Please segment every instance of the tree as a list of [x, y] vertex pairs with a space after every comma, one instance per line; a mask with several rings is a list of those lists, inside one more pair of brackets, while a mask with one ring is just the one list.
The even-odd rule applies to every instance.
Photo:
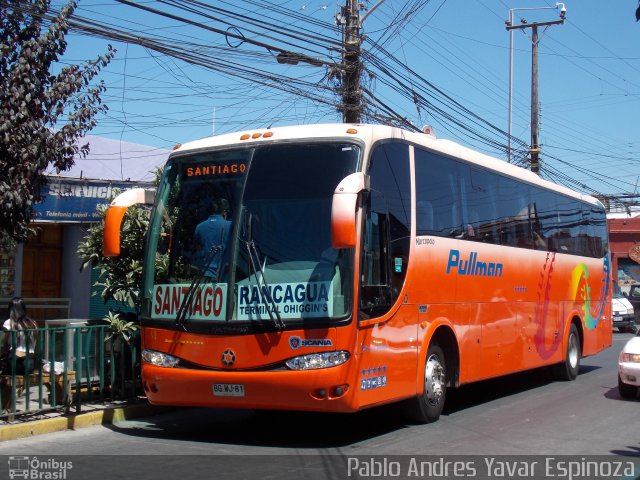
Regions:
[[[104, 224], [107, 207], [98, 207], [100, 221], [90, 226], [84, 239], [78, 246], [78, 254], [82, 262], [81, 270], [91, 267], [96, 267], [100, 269], [99, 278], [96, 285], [102, 288], [101, 296], [104, 303], [110, 300], [125, 304], [139, 312], [140, 308], [140, 293], [142, 285], [142, 269], [144, 258], [144, 251], [145, 237], [149, 223], [150, 210], [147, 206], [135, 205], [128, 208], [121, 225], [121, 254], [116, 257], [104, 257], [103, 252], [103, 245]], [[158, 255], [156, 259], [156, 269], [160, 272], [166, 272], [168, 267], [168, 255]], [[162, 167], [154, 171], [154, 185], [158, 186], [162, 172]]]
[[149, 221], [149, 210], [137, 205], [129, 208], [124, 216], [121, 228], [121, 255], [114, 257], [104, 257], [103, 252], [103, 244], [104, 221], [106, 214], [106, 207], [98, 207], [101, 218], [101, 222], [90, 225], [84, 240], [78, 247], [78, 254], [82, 261], [81, 271], [92, 266], [100, 269], [99, 278], [96, 285], [102, 288], [101, 296], [104, 303], [111, 300], [124, 304], [139, 311], [139, 296], [142, 283], [142, 269], [144, 254], [144, 241]]
[[30, 233], [29, 225], [34, 216], [33, 204], [41, 201], [41, 189], [47, 182], [45, 171], [52, 166], [58, 172], [68, 170], [73, 164], [75, 155], [85, 156], [89, 151], [89, 143], [79, 146], [79, 140], [96, 125], [96, 116], [107, 111], [106, 105], [102, 104], [100, 96], [105, 90], [103, 82], [92, 82], [96, 76], [113, 58], [115, 52], [110, 45], [106, 53], [82, 65], [70, 65], [59, 69], [56, 62], [65, 51], [67, 44], [65, 39], [69, 26], [68, 22], [76, 6], [75, 0], [70, 2], [57, 13], [50, 9], [51, 0], [0, 0], [0, 245], [13, 245], [27, 240]]

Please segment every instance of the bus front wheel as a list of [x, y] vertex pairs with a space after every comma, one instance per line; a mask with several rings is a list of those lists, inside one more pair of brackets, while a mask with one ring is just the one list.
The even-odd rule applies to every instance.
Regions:
[[405, 408], [405, 412], [409, 420], [416, 423], [430, 423], [437, 420], [442, 412], [444, 406], [446, 395], [446, 362], [444, 353], [442, 349], [437, 343], [433, 343], [429, 347], [426, 358], [424, 376], [424, 390], [422, 394], [406, 401]]
[[580, 363], [581, 352], [580, 339], [577, 328], [574, 324], [571, 324], [567, 344], [564, 361], [554, 366], [554, 376], [561, 380], [575, 380], [578, 374]]

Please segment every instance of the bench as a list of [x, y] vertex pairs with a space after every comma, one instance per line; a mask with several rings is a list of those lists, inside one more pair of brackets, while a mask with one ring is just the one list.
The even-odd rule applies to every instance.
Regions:
[[[71, 389], [73, 381], [75, 381], [75, 371], [67, 371], [67, 386], [66, 393], [67, 397], [65, 399], [64, 378], [64, 374], [58, 374], [42, 373], [42, 383], [51, 397], [52, 383], [55, 383], [55, 404], [52, 400], [51, 405], [68, 405], [71, 401]], [[2, 411], [11, 409], [12, 388], [13, 388], [13, 375], [0, 375], [0, 392], [2, 396]], [[36, 372], [28, 375], [16, 375], [15, 379], [16, 399], [21, 396], [27, 385], [27, 378], [29, 387], [39, 386], [40, 374]]]

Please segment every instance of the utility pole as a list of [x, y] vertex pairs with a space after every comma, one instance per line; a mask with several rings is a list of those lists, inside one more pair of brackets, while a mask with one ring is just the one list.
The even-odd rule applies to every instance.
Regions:
[[530, 150], [531, 162], [531, 171], [537, 174], [539, 173], [539, 156], [540, 152], [539, 137], [539, 108], [538, 85], [538, 25], [532, 24], [532, 68], [531, 91], [531, 146]]
[[[531, 91], [531, 135], [530, 158], [530, 168], [532, 172], [539, 174], [540, 165], [539, 162], [540, 151], [539, 136], [539, 108], [538, 85], [538, 48], [539, 42], [538, 27], [545, 27], [545, 29], [550, 26], [564, 23], [566, 16], [566, 9], [564, 3], [556, 3], [555, 7], [548, 7], [513, 9], [510, 10], [509, 18], [506, 23], [507, 25], [506, 29], [511, 32], [511, 39], [513, 39], [512, 31], [516, 29], [521, 29], [532, 28], [532, 68]], [[551, 8], [560, 9], [560, 19], [556, 21], [542, 22], [538, 22], [529, 24], [523, 18], [520, 25], [513, 26], [513, 12], [517, 10], [529, 10], [548, 9]], [[511, 41], [510, 52], [509, 93], [509, 140], [508, 154], [509, 162], [511, 159], [511, 142], [512, 76], [513, 41]]]
[[347, 0], [345, 6], [341, 8], [341, 15], [337, 18], [338, 23], [343, 25], [343, 46], [342, 65], [343, 69], [341, 87], [342, 87], [341, 94], [342, 100], [340, 109], [343, 114], [343, 121], [346, 123], [360, 123], [362, 110], [362, 96], [360, 90], [360, 81], [362, 70], [362, 66], [360, 56], [361, 41], [360, 30], [361, 25], [359, 13], [359, 0]]
[[364, 16], [360, 17], [360, 5], [359, 0], [346, 0], [345, 6], [341, 8], [341, 12], [336, 19], [336, 23], [343, 27], [342, 49], [341, 96], [342, 100], [339, 110], [343, 113], [343, 123], [360, 123], [363, 109], [363, 100], [360, 83], [363, 69], [361, 58], [361, 48], [362, 38], [361, 31], [364, 21], [386, 0], [380, 0], [368, 10]]

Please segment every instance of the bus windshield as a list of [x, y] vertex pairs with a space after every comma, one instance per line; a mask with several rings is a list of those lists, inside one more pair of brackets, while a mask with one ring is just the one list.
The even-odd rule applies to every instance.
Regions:
[[317, 142], [300, 144], [272, 144], [239, 149], [202, 151], [171, 157], [166, 165], [150, 224], [144, 280], [144, 309], [147, 317], [157, 321], [170, 320], [182, 326], [224, 321], [269, 322], [280, 328], [295, 321], [316, 322], [342, 319], [349, 315], [352, 303], [354, 256], [352, 250], [336, 250], [331, 247], [331, 209], [333, 192], [340, 181], [359, 167], [361, 152], [357, 144]]

